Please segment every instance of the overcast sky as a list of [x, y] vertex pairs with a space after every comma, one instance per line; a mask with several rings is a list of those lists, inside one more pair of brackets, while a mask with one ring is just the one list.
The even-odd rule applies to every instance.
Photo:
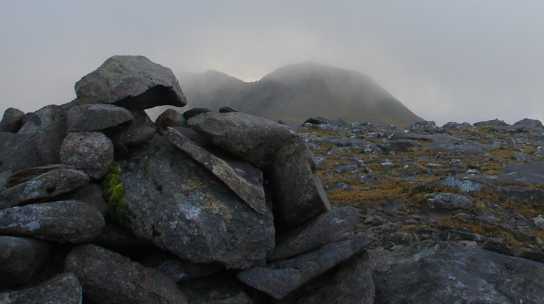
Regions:
[[499, 117], [510, 122], [526, 117], [544, 119], [544, 92], [542, 83], [544, 68], [544, 0], [486, 0], [337, 1], [240, 1], [140, 1], [6, 0], [0, 2], [0, 114], [10, 105], [29, 112], [47, 104], [67, 102], [74, 97], [73, 83], [114, 54], [141, 54], [178, 72], [216, 69], [246, 80], [254, 80], [285, 64], [311, 60], [357, 70], [369, 75], [423, 118], [441, 123], [449, 121], [475, 121]]

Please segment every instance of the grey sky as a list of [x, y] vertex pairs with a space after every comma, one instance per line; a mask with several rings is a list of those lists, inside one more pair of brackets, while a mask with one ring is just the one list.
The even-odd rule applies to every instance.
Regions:
[[442, 123], [453, 120], [470, 122], [497, 117], [512, 122], [527, 116], [544, 120], [544, 94], [541, 83], [544, 64], [544, 1], [467, 0], [447, 1], [436, 0], [390, 1], [241, 1], [139, 1], [8, 0], [0, 2], [0, 114], [10, 105], [29, 111], [47, 104], [67, 102], [73, 98], [73, 83], [113, 54], [142, 54], [178, 72], [216, 69], [247, 80], [254, 80], [284, 64], [311, 60], [353, 69], [368, 74], [422, 117]]

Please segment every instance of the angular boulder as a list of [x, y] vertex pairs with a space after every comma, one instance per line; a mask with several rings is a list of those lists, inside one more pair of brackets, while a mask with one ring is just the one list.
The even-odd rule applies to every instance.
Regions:
[[530, 131], [536, 132], [540, 132], [544, 131], [544, 126], [541, 121], [538, 120], [525, 118], [513, 124], [512, 127], [514, 130], [521, 131], [532, 132]]
[[5, 304], [81, 304], [83, 292], [78, 280], [72, 273], [63, 273], [35, 287], [10, 292], [0, 293], [0, 303]]
[[21, 111], [17, 109], [13, 108], [10, 108], [6, 109], [0, 122], [0, 132], [10, 132], [14, 133], [18, 131], [21, 127], [22, 125], [22, 121], [25, 114]]
[[[23, 204], [41, 201], [54, 198], [62, 194], [71, 192], [85, 185], [89, 182], [88, 176], [84, 173], [77, 170], [64, 168], [60, 167], [36, 176], [4, 190], [0, 194], [0, 209]], [[24, 173], [19, 173], [20, 176]], [[39, 168], [35, 170], [39, 171]]]
[[385, 304], [418, 303], [521, 303], [534, 304], [541, 303], [544, 298], [544, 265], [540, 263], [521, 258], [508, 256], [481, 249], [475, 246], [464, 246], [459, 243], [444, 243], [432, 244], [427, 243], [398, 249], [393, 251], [377, 251], [372, 253], [373, 262], [376, 266], [374, 270], [374, 277], [376, 289], [376, 302]]
[[276, 154], [274, 162], [270, 170], [270, 179], [273, 191], [274, 205], [277, 222], [286, 227], [296, 227], [325, 212], [330, 210], [330, 204], [326, 193], [318, 176], [314, 174], [312, 167], [312, 160], [311, 155], [303, 141], [284, 146]]
[[188, 120], [188, 125], [195, 130], [208, 139], [216, 146], [234, 155], [255, 165], [260, 168], [266, 167], [273, 162], [276, 153], [280, 148], [296, 141], [298, 136], [285, 126], [267, 119], [239, 112], [221, 113], [216, 113], [211, 112], [198, 115]]
[[304, 226], [289, 232], [282, 236], [269, 259], [272, 260], [277, 260], [289, 258], [298, 255], [317, 249], [329, 243], [332, 243], [348, 237], [352, 234], [356, 226], [360, 221], [360, 213], [358, 209], [351, 207], [339, 207], [323, 214]]
[[367, 254], [359, 254], [325, 274], [311, 281], [281, 301], [275, 302], [278, 304], [319, 304], [323, 303], [338, 304], [375, 304], [375, 287], [372, 275], [372, 270]]
[[121, 204], [126, 211], [127, 219], [124, 225], [131, 229], [137, 236], [150, 240], [157, 246], [176, 255], [180, 258], [196, 263], [208, 263], [219, 262], [230, 268], [247, 268], [264, 261], [268, 253], [274, 246], [274, 229], [272, 213], [260, 214], [252, 209], [216, 177], [200, 164], [178, 149], [161, 136], [157, 136], [147, 146], [136, 153], [128, 160], [120, 162], [121, 168], [120, 176], [124, 194]]
[[112, 304], [123, 303], [156, 304], [183, 304], [188, 303], [184, 295], [177, 287], [174, 281], [154, 269], [145, 267], [121, 255], [93, 245], [84, 245], [71, 250], [65, 261], [65, 270], [74, 273], [79, 279], [85, 292], [85, 299], [91, 303]]
[[77, 133], [69, 133], [64, 140], [61, 147], [60, 154], [61, 162], [81, 170], [94, 179], [100, 179], [107, 173], [114, 159], [114, 146], [110, 139], [102, 133], [94, 132], [79, 132]]
[[[260, 184], [255, 184], [241, 175], [225, 161], [192, 142], [182, 134], [173, 128], [169, 128], [166, 132], [166, 136], [171, 143], [203, 166], [226, 185], [253, 209], [257, 212], [262, 214], [266, 214], [268, 210], [266, 203], [265, 195], [262, 183]], [[262, 182], [262, 175], [260, 179]]]
[[177, 79], [170, 69], [155, 63], [143, 56], [113, 56], [108, 59], [96, 70], [85, 76], [75, 84], [76, 97], [86, 103], [98, 103], [113, 104], [132, 109], [145, 109], [162, 105], [183, 106], [187, 103]]
[[315, 251], [290, 259], [277, 262], [261, 267], [257, 267], [243, 271], [238, 274], [238, 278], [245, 284], [266, 293], [276, 299], [281, 299], [311, 280], [325, 273], [339, 264], [347, 260], [364, 249], [368, 243], [366, 237], [361, 236], [357, 236], [350, 239], [326, 245]]
[[0, 210], [0, 235], [25, 236], [51, 241], [63, 243], [79, 243], [91, 241], [99, 235], [105, 225], [104, 219], [101, 213], [95, 208], [85, 203], [74, 201], [60, 201], [47, 203], [28, 205]]
[[66, 123], [66, 113], [60, 106], [54, 105], [51, 105], [44, 107], [35, 112], [27, 114], [24, 119], [23, 125], [16, 135], [29, 135], [34, 138], [33, 143], [38, 152], [38, 155], [44, 164], [52, 164], [59, 163], [59, 150], [66, 133], [67, 128]]
[[67, 112], [67, 124], [69, 132], [85, 132], [106, 130], [132, 121], [134, 118], [131, 112], [124, 108], [108, 104], [85, 104], [83, 105], [77, 105], [71, 108]]
[[14, 287], [23, 284], [29, 283], [36, 273], [41, 270], [50, 254], [50, 246], [45, 242], [28, 238], [5, 236], [0, 236], [0, 289]]

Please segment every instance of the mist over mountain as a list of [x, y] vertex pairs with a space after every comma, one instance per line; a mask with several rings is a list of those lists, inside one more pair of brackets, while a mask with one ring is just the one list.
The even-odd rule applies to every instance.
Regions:
[[301, 122], [310, 117], [321, 116], [331, 119], [343, 119], [349, 121], [366, 121], [376, 123], [384, 123], [405, 126], [421, 119], [393, 96], [367, 76], [357, 72], [310, 62], [284, 66], [266, 75], [256, 82], [246, 82], [218, 71], [209, 71], [198, 74], [182, 74], [181, 79], [183, 89], [192, 107], [204, 107], [215, 110], [223, 106], [229, 106], [241, 111], [278, 120], [293, 122]]

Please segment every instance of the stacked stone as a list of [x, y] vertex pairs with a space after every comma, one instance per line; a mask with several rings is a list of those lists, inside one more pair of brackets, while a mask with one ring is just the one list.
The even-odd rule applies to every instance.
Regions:
[[352, 207], [331, 208], [320, 181], [315, 175], [311, 155], [303, 141], [287, 127], [276, 122], [227, 109], [219, 113], [197, 109], [183, 115], [168, 109], [153, 123], [144, 110], [159, 106], [183, 107], [187, 103], [180, 86], [172, 71], [141, 56], [114, 56], [75, 84], [77, 99], [61, 106], [51, 105], [27, 115], [15, 109], [5, 111], [0, 127], [0, 303], [196, 303], [321, 303], [322, 298], [341, 299], [342, 303], [373, 303], [374, 288], [364, 252], [367, 244], [365, 236], [354, 232], [359, 219], [359, 212]]

